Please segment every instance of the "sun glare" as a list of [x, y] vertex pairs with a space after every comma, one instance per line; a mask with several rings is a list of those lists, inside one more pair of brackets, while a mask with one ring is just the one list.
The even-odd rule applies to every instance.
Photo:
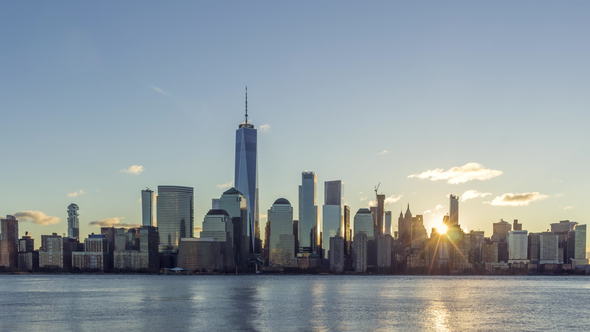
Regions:
[[446, 234], [447, 230], [448, 230], [448, 226], [444, 224], [439, 224], [441, 225], [436, 226], [437, 232], [440, 234]]

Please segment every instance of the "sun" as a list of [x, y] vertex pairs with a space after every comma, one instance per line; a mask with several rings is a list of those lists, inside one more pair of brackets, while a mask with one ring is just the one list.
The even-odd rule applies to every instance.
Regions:
[[443, 223], [443, 224], [438, 225], [435, 227], [438, 233], [441, 234], [446, 234], [448, 230], [448, 226], [447, 225]]

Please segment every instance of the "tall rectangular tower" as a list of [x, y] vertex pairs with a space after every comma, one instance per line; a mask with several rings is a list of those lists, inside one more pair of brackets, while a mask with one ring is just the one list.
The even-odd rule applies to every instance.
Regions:
[[158, 226], [160, 241], [160, 251], [177, 250], [181, 238], [189, 237], [193, 237], [194, 227], [194, 202], [193, 193], [194, 189], [192, 187], [174, 186], [158, 186], [157, 215], [158, 213]]
[[155, 213], [154, 209], [155, 205], [156, 197], [154, 192], [148, 188], [141, 191], [142, 211], [142, 226], [156, 226]]
[[325, 190], [323, 210], [322, 230], [321, 228], [322, 236], [322, 247], [324, 251], [324, 259], [325, 257], [327, 260], [330, 247], [330, 237], [338, 236], [343, 237], [343, 233], [344, 229], [342, 211], [342, 183], [340, 179], [335, 181], [325, 181]]
[[302, 183], [299, 187], [299, 221], [298, 228], [299, 252], [311, 252], [313, 247], [312, 238], [312, 233], [317, 225], [318, 220], [316, 198], [316, 192], [317, 178], [314, 172], [306, 171], [302, 173]]
[[454, 225], [458, 225], [459, 223], [459, 197], [455, 195], [452, 194], [448, 197], [450, 197], [450, 212], [449, 219], [450, 225], [448, 226]]

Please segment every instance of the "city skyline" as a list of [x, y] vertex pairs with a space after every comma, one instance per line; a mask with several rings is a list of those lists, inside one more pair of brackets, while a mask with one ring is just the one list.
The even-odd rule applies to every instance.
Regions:
[[[491, 231], [492, 221], [519, 219], [529, 230], [542, 231], [551, 223], [567, 219], [585, 223], [590, 210], [584, 202], [588, 159], [584, 143], [588, 140], [584, 66], [590, 48], [577, 42], [589, 25], [579, 16], [586, 4], [563, 8], [540, 7], [525, 27], [517, 17], [533, 8], [525, 4], [514, 5], [512, 15], [484, 5], [440, 8], [451, 17], [440, 17], [420, 27], [411, 21], [425, 16], [416, 6], [383, 4], [370, 8], [372, 14], [388, 13], [371, 23], [362, 17], [360, 31], [351, 35], [345, 24], [356, 7], [348, 3], [334, 18], [333, 27], [323, 25], [319, 16], [308, 14], [309, 30], [283, 27], [276, 33], [266, 29], [278, 22], [271, 17], [247, 28], [250, 32], [265, 31], [263, 35], [237, 33], [241, 15], [229, 14], [230, 24], [223, 35], [230, 44], [221, 47], [200, 30], [199, 22], [189, 22], [191, 10], [183, 15], [174, 7], [165, 12], [183, 18], [163, 32], [147, 35], [147, 17], [112, 17], [112, 25], [164, 43], [172, 38], [174, 45], [191, 45], [197, 40], [211, 46], [212, 55], [202, 54], [200, 47], [178, 46], [174, 55], [148, 47], [150, 39], [139, 38], [135, 49], [124, 44], [124, 39], [107, 32], [117, 45], [105, 41], [101, 28], [86, 23], [96, 14], [86, 12], [79, 18], [64, 16], [63, 21], [47, 31], [42, 23], [51, 20], [52, 6], [30, 14], [39, 22], [25, 27], [22, 15], [13, 15], [0, 23], [4, 29], [23, 27], [19, 41], [2, 36], [10, 52], [0, 55], [12, 80], [0, 82], [5, 137], [0, 146], [5, 155], [0, 181], [4, 189], [0, 194], [0, 215], [16, 214], [21, 232], [28, 231], [38, 242], [41, 234], [67, 233], [66, 210], [70, 202], [79, 205], [80, 236], [98, 231], [98, 225], [141, 224], [140, 189], [170, 184], [195, 188], [195, 227], [200, 225], [212, 198], [219, 197], [232, 183], [234, 141], [230, 138], [243, 113], [243, 85], [250, 84], [250, 115], [259, 130], [258, 147], [259, 211], [267, 211], [275, 200], [284, 196], [298, 212], [298, 188], [303, 169], [315, 172], [321, 194], [324, 182], [341, 178], [344, 186], [343, 201], [354, 211], [369, 206], [376, 183], [382, 183], [381, 192], [387, 195], [385, 208], [396, 216], [409, 202], [414, 214], [424, 214], [427, 231], [448, 212], [447, 201], [450, 193], [472, 199], [461, 201], [460, 222], [463, 229]], [[281, 45], [266, 55], [250, 51], [270, 39]], [[568, 67], [553, 58], [556, 49], [570, 51]], [[150, 50], [154, 56], [129, 66], [139, 50]], [[577, 23], [580, 29], [565, 29], [564, 23], [551, 19], [556, 15], [568, 16], [568, 26]], [[453, 16], [453, 9], [478, 17], [478, 27], [461, 15]], [[176, 63], [157, 70], [156, 55]], [[156, 7], [146, 7], [146, 16], [161, 18]], [[244, 9], [254, 21], [258, 18], [255, 6]], [[194, 9], [215, 14], [217, 9], [195, 5]], [[288, 4], [278, 10], [278, 17], [287, 19]], [[20, 3], [4, 12], [15, 12], [28, 6]], [[245, 54], [238, 52], [244, 42], [252, 48]], [[528, 44], [526, 49], [516, 45], [526, 35]], [[498, 21], [511, 30], [511, 35], [498, 28]], [[510, 59], [500, 50], [511, 47]], [[423, 43], [408, 43], [412, 35]], [[319, 8], [317, 13], [327, 13], [328, 6]], [[320, 48], [321, 42], [329, 42], [330, 48]], [[214, 63], [209, 70], [199, 63]], [[319, 198], [316, 203], [319, 211], [324, 202]], [[72, 7], [65, 12], [76, 13], [79, 8]], [[261, 232], [267, 219], [261, 216]], [[115, 46], [122, 52], [112, 55]], [[406, 37], [398, 31], [411, 31]]]

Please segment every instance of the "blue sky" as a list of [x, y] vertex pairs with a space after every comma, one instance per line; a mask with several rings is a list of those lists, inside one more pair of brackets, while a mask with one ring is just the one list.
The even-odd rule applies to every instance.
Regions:
[[[82, 234], [99, 230], [88, 222], [118, 217], [127, 224], [140, 221], [139, 190], [163, 184], [195, 186], [195, 224], [200, 224], [212, 198], [224, 191], [219, 185], [233, 181], [233, 149], [235, 130], [242, 119], [244, 85], [248, 84], [251, 121], [267, 128], [259, 133], [260, 210], [263, 214], [277, 197], [285, 197], [296, 205], [301, 170], [314, 170], [318, 175], [321, 206], [324, 180], [343, 179], [345, 196], [354, 211], [369, 204], [373, 186], [380, 181], [382, 192], [399, 200], [387, 207], [396, 213], [409, 202], [413, 213], [424, 213], [427, 226], [434, 224], [448, 210], [447, 193], [462, 194], [469, 190], [490, 194], [460, 203], [460, 223], [467, 229], [482, 229], [489, 235], [492, 221], [518, 218], [530, 232], [545, 230], [549, 223], [568, 218], [586, 224], [590, 209], [585, 202], [588, 190], [590, 77], [589, 3], [584, 1], [499, 1], [337, 2], [181, 2], [118, 2], [84, 3], [74, 2], [0, 3], [0, 120], [2, 124], [0, 189], [0, 214], [37, 210], [48, 216], [61, 218], [58, 224], [42, 225], [24, 221], [19, 228], [38, 234], [66, 231], [65, 210], [70, 201], [80, 204]], [[499, 176], [457, 184], [407, 177], [427, 170], [456, 168], [472, 161], [484, 166], [482, 172], [501, 171]], [[529, 205], [505, 206], [507, 194], [524, 194], [515, 199]], [[139, 176], [120, 171], [132, 165], [144, 166]], [[36, 216], [37, 222], [48, 223], [58, 220]]]

